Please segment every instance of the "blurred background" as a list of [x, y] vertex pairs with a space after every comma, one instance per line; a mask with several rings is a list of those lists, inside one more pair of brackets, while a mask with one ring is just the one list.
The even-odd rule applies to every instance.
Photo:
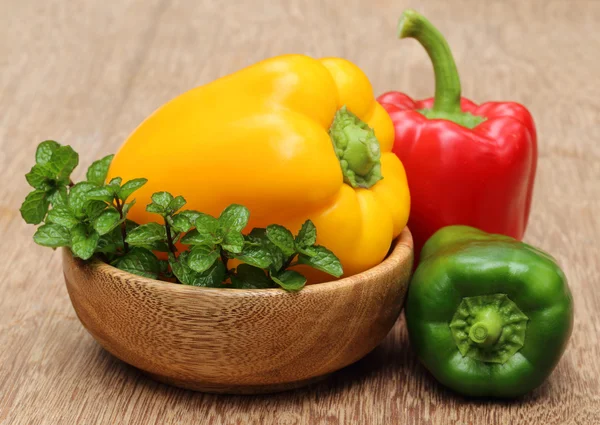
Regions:
[[[512, 99], [528, 105], [539, 124], [541, 152], [564, 145], [555, 130], [543, 124], [560, 120], [573, 124], [567, 135], [576, 140], [578, 129], [595, 123], [600, 92], [597, 67], [598, 25], [600, 21], [600, 6], [596, 0], [502, 0], [488, 1], [468, 0], [432, 1], [380, 0], [365, 1], [271, 0], [220, 1], [210, 0], [18, 0], [0, 1], [0, 52], [2, 107], [2, 138], [16, 140], [54, 138], [82, 147], [88, 144], [104, 152], [114, 151], [132, 129], [154, 109], [177, 94], [265, 58], [282, 53], [303, 53], [318, 57], [339, 55], [357, 63], [370, 77], [376, 94], [395, 88], [418, 98], [433, 95], [432, 69], [423, 49], [413, 40], [398, 41], [395, 36], [398, 17], [403, 9], [410, 6], [424, 13], [449, 39], [461, 74], [464, 94], [477, 101]], [[586, 151], [582, 144], [573, 145], [578, 153]], [[574, 104], [574, 99], [585, 100], [591, 104]], [[589, 146], [597, 155], [600, 146]]]

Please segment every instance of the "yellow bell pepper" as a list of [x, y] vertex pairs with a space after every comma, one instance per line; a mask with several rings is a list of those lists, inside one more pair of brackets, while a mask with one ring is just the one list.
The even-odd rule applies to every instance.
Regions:
[[130, 218], [139, 223], [156, 221], [158, 217], [145, 211], [152, 193], [165, 190], [186, 197], [187, 207], [217, 216], [229, 203], [243, 204], [252, 212], [248, 229], [278, 223], [296, 232], [306, 219], [311, 219], [317, 227], [318, 243], [333, 251], [341, 261], [346, 276], [366, 270], [384, 260], [394, 238], [400, 234], [408, 219], [410, 199], [404, 168], [399, 160], [391, 151], [394, 139], [394, 129], [389, 115], [374, 98], [371, 84], [361, 70], [350, 62], [337, 58], [314, 59], [303, 55], [286, 55], [266, 60], [183, 94], [158, 109], [131, 134], [114, 158], [108, 178], [119, 176], [126, 179], [145, 177], [149, 182], [136, 193], [137, 203], [130, 212]]

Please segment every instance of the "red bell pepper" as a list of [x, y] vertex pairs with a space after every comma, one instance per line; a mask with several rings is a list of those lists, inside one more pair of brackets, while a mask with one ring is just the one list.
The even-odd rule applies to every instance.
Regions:
[[473, 226], [488, 232], [504, 234], [519, 239], [523, 237], [529, 216], [537, 159], [536, 132], [532, 116], [522, 105], [510, 102], [490, 102], [479, 105], [461, 97], [461, 86], [456, 66], [447, 42], [435, 27], [421, 15], [412, 10], [406, 10], [401, 17], [398, 30], [400, 38], [413, 37], [423, 45], [433, 64], [435, 75], [435, 98], [417, 101], [400, 92], [387, 92], [377, 99], [391, 116], [396, 130], [394, 150], [403, 163], [406, 170], [411, 197], [411, 213], [408, 224], [415, 240], [415, 251], [417, 255], [427, 239], [441, 227], [458, 224]]

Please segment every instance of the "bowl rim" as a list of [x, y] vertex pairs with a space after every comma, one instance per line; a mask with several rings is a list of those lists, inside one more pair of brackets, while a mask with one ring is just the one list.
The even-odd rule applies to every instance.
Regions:
[[281, 288], [253, 289], [242, 289], [232, 290], [228, 288], [214, 288], [180, 284], [141, 276], [121, 270], [97, 258], [87, 262], [74, 257], [68, 247], [63, 248], [64, 255], [70, 256], [70, 260], [91, 268], [98, 272], [116, 277], [120, 280], [135, 281], [156, 290], [167, 290], [181, 293], [206, 294], [225, 294], [229, 296], [258, 294], [256, 295], [290, 295], [307, 294], [346, 287], [351, 287], [364, 281], [374, 274], [381, 274], [388, 270], [394, 262], [402, 261], [407, 257], [414, 257], [414, 248], [412, 234], [406, 226], [399, 235], [393, 240], [389, 251], [382, 262], [362, 272], [335, 280], [328, 281], [316, 284], [306, 285], [301, 291], [293, 292], [286, 291]]

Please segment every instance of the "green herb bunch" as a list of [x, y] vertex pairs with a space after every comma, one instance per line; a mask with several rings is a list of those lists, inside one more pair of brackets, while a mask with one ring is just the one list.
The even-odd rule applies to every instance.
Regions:
[[[163, 224], [153, 222], [140, 225], [127, 219], [128, 212], [135, 203], [131, 196], [148, 181], [144, 178], [137, 178], [123, 183], [119, 177], [106, 181], [113, 154], [94, 162], [88, 169], [85, 181], [73, 184], [71, 174], [78, 164], [80, 156], [69, 146], [63, 146], [54, 141], [44, 141], [37, 147], [36, 163], [25, 177], [34, 190], [28, 194], [20, 209], [22, 216], [28, 224], [42, 224], [34, 235], [34, 241], [40, 245], [53, 248], [68, 247], [76, 257], [87, 260], [94, 256], [120, 269], [137, 275], [195, 286], [244, 289], [281, 288], [290, 291], [299, 291], [307, 283], [304, 275], [290, 268], [298, 264], [303, 264], [337, 277], [344, 274], [339, 259], [327, 248], [316, 245], [316, 227], [308, 219], [295, 237], [286, 227], [275, 224], [262, 228], [256, 228], [246, 235], [241, 232], [248, 224], [250, 213], [245, 206], [234, 204], [229, 206], [217, 217], [191, 210], [182, 210], [187, 201], [181, 196], [174, 196], [167, 192], [155, 192], [145, 210], [160, 216]], [[158, 259], [155, 252], [163, 252], [167, 260]], [[229, 267], [232, 259], [239, 260], [237, 267]]]

